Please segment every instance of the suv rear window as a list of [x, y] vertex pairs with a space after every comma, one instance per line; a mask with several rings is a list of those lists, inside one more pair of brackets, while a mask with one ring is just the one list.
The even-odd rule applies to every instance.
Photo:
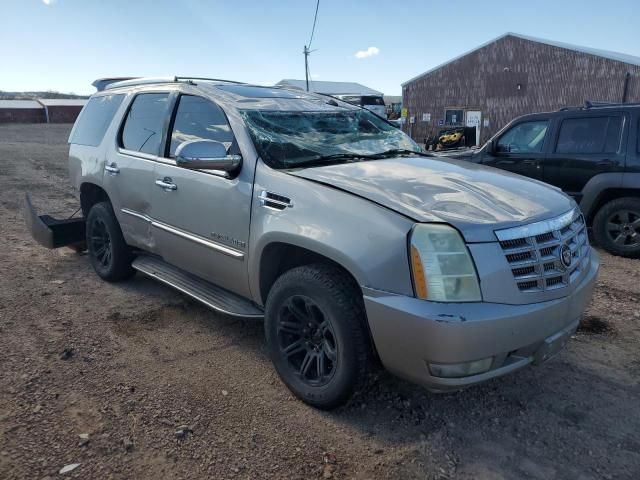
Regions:
[[618, 151], [620, 144], [622, 120], [622, 116], [605, 116], [601, 117], [589, 117], [566, 119], [562, 122], [558, 138], [556, 149], [556, 153], [571, 154], [583, 154], [614, 153]]
[[112, 120], [115, 113], [121, 104], [124, 98], [123, 94], [107, 95], [92, 97], [87, 103], [77, 121], [68, 143], [91, 146], [98, 146], [101, 142]]
[[361, 104], [364, 105], [379, 105], [383, 106], [385, 105], [382, 97], [372, 96], [362, 96]]
[[121, 136], [121, 146], [125, 149], [155, 155], [159, 154], [159, 149], [162, 138], [162, 132], [165, 121], [168, 103], [169, 93], [147, 93], [137, 95], [128, 111]]

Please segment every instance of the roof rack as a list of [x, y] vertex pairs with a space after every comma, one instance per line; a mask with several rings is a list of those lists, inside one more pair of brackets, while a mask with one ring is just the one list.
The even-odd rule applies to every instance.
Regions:
[[591, 101], [587, 100], [583, 106], [571, 106], [560, 108], [559, 111], [582, 110], [592, 109], [597, 108], [616, 107], [625, 106], [623, 107], [634, 106], [640, 106], [640, 103], [627, 103], [615, 102], [595, 101]]
[[[169, 77], [131, 77], [124, 79], [117, 79], [100, 86], [102, 86], [102, 90], [133, 86], [144, 85], [170, 83], [177, 83], [181, 82], [195, 85], [197, 81], [205, 81], [222, 83], [241, 84], [245, 83], [230, 80], [202, 77], [180, 76], [171, 76]], [[98, 81], [93, 84], [98, 88], [96, 84]], [[109, 81], [113, 79], [105, 79]]]
[[188, 77], [178, 76], [175, 77], [176, 81], [208, 81], [228, 83], [242, 85], [246, 85], [246, 83], [237, 81], [223, 79], [203, 77]]

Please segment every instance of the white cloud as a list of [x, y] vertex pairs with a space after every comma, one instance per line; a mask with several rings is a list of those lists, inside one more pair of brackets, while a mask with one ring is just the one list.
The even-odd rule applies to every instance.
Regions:
[[372, 47], [369, 47], [365, 50], [360, 50], [355, 53], [355, 57], [359, 59], [361, 59], [373, 56], [379, 54], [379, 49], [376, 47], [370, 46]]
[[58, 1], [56, 0], [42, 0], [43, 3], [48, 6], [55, 4]]
[[313, 79], [315, 79], [320, 78], [320, 74], [312, 74], [311, 77]]

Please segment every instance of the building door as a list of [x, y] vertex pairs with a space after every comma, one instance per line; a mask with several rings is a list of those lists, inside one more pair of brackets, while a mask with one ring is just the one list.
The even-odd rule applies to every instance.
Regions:
[[478, 146], [480, 145], [480, 137], [481, 115], [481, 111], [466, 111], [465, 125], [468, 127], [474, 127], [476, 132], [475, 139], [475, 145]]
[[548, 141], [550, 120], [547, 118], [524, 121], [513, 125], [496, 140], [492, 151], [484, 155], [482, 162], [485, 164], [537, 179], [542, 179], [542, 166], [545, 155], [545, 146]]

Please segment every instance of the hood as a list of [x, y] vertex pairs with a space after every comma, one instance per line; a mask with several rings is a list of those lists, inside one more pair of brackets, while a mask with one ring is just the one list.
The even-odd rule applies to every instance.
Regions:
[[555, 217], [570, 210], [576, 203], [557, 188], [538, 181], [497, 169], [464, 161], [421, 157], [399, 157], [391, 159], [368, 161], [302, 169], [288, 172], [292, 175], [342, 190], [367, 199], [391, 209], [418, 222], [447, 222], [460, 230], [467, 242], [481, 242], [496, 241], [495, 230]]

